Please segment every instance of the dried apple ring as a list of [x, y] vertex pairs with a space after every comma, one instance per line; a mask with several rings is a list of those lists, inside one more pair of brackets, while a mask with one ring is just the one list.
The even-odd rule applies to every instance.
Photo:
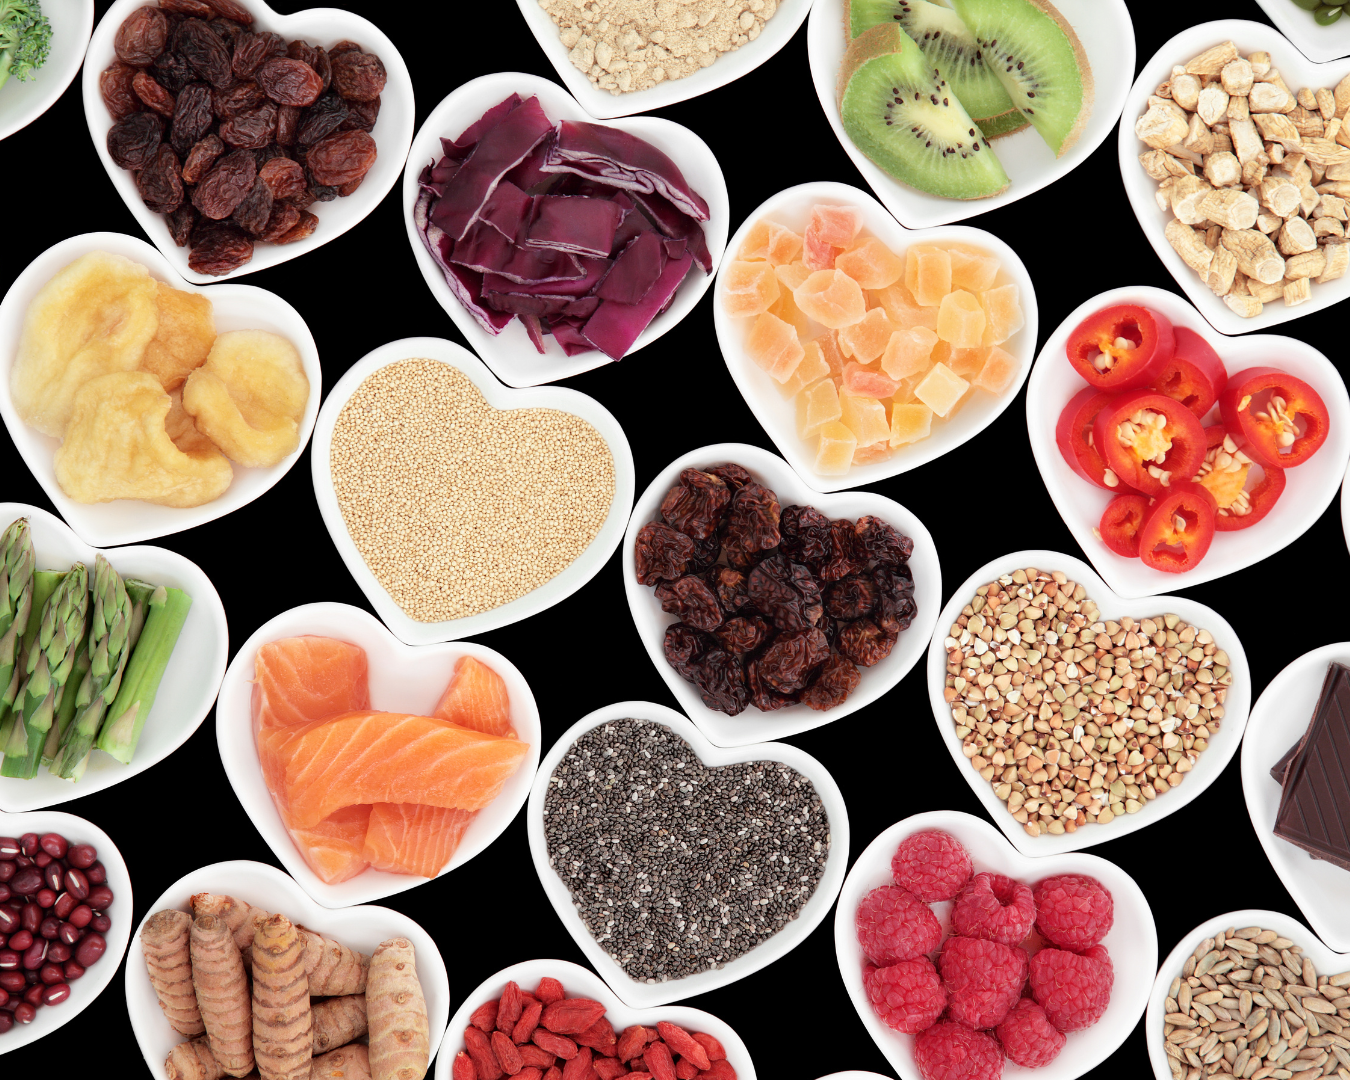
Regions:
[[157, 332], [147, 346], [139, 368], [156, 376], [167, 392], [181, 386], [191, 372], [205, 363], [215, 340], [216, 334], [211, 301], [204, 295], [172, 288], [156, 281], [156, 301], [159, 319]]

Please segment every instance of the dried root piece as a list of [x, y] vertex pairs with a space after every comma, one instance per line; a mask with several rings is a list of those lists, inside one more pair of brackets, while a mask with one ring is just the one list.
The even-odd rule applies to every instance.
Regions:
[[1286, 280], [1318, 277], [1326, 270], [1327, 258], [1325, 251], [1320, 248], [1295, 255], [1286, 260]]
[[175, 1031], [186, 1036], [200, 1035], [205, 1031], [193, 988], [189, 941], [192, 918], [186, 912], [165, 910], [156, 913], [147, 920], [140, 935], [150, 980], [166, 1018]]
[[284, 915], [272, 915], [258, 923], [251, 948], [253, 973], [252, 1010], [253, 1047], [260, 1077], [264, 1080], [308, 1080], [312, 1054], [312, 1023], [309, 985], [303, 962], [304, 944], [295, 926]]
[[1173, 103], [1162, 99], [1156, 99], [1156, 103], [1137, 121], [1135, 127], [1136, 135], [1149, 146], [1159, 149], [1165, 149], [1181, 142], [1188, 132], [1189, 124], [1185, 112]]
[[1324, 250], [1327, 260], [1326, 269], [1316, 280], [1320, 284], [1343, 277], [1350, 266], [1350, 245], [1344, 242], [1333, 242], [1325, 245]]
[[223, 919], [233, 935], [237, 947], [242, 951], [249, 948], [252, 943], [256, 922], [266, 918], [268, 913], [230, 896], [202, 893], [193, 895], [190, 902], [195, 916], [213, 915]]
[[1193, 228], [1174, 218], [1167, 223], [1165, 234], [1169, 242], [1187, 264], [1194, 270], [1203, 275], [1207, 275], [1212, 261], [1212, 253], [1201, 236]]
[[1219, 245], [1214, 251], [1210, 267], [1205, 280], [1209, 288], [1218, 296], [1224, 296], [1231, 291], [1238, 269], [1236, 255]]
[[1312, 228], [1304, 218], [1295, 215], [1285, 223], [1276, 235], [1279, 251], [1285, 255], [1294, 255], [1314, 251], [1317, 247], [1317, 240]]
[[1309, 278], [1301, 278], [1296, 280], [1289, 281], [1284, 287], [1283, 294], [1285, 305], [1291, 307], [1304, 303], [1311, 299], [1311, 290]]
[[1255, 230], [1224, 230], [1222, 245], [1237, 256], [1239, 268], [1247, 276], [1269, 285], [1284, 279], [1284, 261], [1269, 237]]
[[314, 997], [332, 997], [361, 994], [365, 992], [370, 958], [318, 933], [300, 928], [304, 948], [303, 961], [309, 981], [310, 994]]
[[430, 1056], [429, 1026], [425, 1000], [416, 973], [414, 947], [408, 939], [398, 938], [383, 942], [372, 955], [366, 996], [369, 1031], [370, 1066], [373, 1080], [423, 1080]]
[[1226, 229], [1251, 229], [1255, 224], [1260, 205], [1255, 198], [1245, 192], [1230, 188], [1225, 188], [1212, 191], [1205, 195], [1198, 208], [1204, 217]]
[[165, 1067], [168, 1080], [220, 1080], [226, 1074], [210, 1048], [209, 1039], [200, 1038], [174, 1046], [165, 1063]]
[[366, 998], [363, 993], [347, 996], [330, 998], [323, 1001], [312, 1002], [311, 1007], [314, 1055], [318, 1055], [345, 1045], [365, 1035], [368, 1029]]
[[1244, 318], [1252, 318], [1261, 314], [1263, 309], [1261, 301], [1250, 295], [1240, 296], [1231, 293], [1223, 298], [1226, 305], [1237, 314]]
[[254, 1059], [248, 983], [241, 954], [225, 921], [213, 915], [201, 915], [194, 920], [190, 933], [192, 976], [197, 1000], [212, 1052], [226, 1075], [243, 1077], [253, 1069]]
[[1213, 47], [1193, 58], [1184, 65], [1186, 72], [1193, 75], [1208, 76], [1219, 76], [1227, 64], [1238, 57], [1238, 50], [1233, 42], [1229, 41]]
[[310, 1080], [372, 1080], [368, 1049], [365, 1045], [353, 1044], [313, 1058]]

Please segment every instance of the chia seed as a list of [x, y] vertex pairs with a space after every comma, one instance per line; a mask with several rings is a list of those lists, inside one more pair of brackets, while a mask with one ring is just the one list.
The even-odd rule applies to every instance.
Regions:
[[589, 933], [633, 980], [655, 983], [723, 966], [765, 942], [795, 918], [817, 889], [830, 851], [829, 821], [820, 797], [807, 777], [780, 762], [760, 761], [705, 767], [688, 743], [663, 724], [625, 718], [597, 726], [573, 742], [551, 775], [542, 813], [550, 864], [566, 885]]

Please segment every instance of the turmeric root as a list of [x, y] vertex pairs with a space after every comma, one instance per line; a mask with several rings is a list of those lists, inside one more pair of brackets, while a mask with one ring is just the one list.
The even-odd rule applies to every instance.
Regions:
[[190, 933], [190, 950], [193, 984], [200, 1013], [209, 1041], [210, 1049], [225, 1074], [242, 1078], [253, 1068], [254, 1061], [248, 985], [241, 954], [225, 921], [213, 915], [203, 915], [194, 919]]
[[311, 997], [329, 997], [361, 994], [365, 991], [370, 958], [316, 932], [299, 928], [304, 946], [304, 965], [308, 978]]
[[381, 943], [371, 957], [366, 994], [369, 1035], [369, 1064], [373, 1080], [422, 1080], [426, 1073], [430, 1054], [428, 1017], [424, 995], [416, 974], [414, 946], [406, 938], [396, 938]]
[[267, 917], [269, 913], [229, 896], [201, 893], [193, 896], [191, 900], [194, 916], [213, 915], [223, 919], [233, 935], [236, 945], [242, 953], [251, 946], [257, 922]]
[[304, 944], [296, 927], [284, 915], [274, 914], [258, 923], [252, 945], [253, 983], [253, 1046], [261, 1080], [308, 1080], [312, 1053], [312, 1022], [309, 984], [303, 962]]
[[172, 1028], [180, 1034], [191, 1037], [202, 1034], [205, 1030], [198, 1007], [193, 987], [189, 946], [189, 938], [192, 919], [187, 913], [175, 910], [165, 910], [156, 913], [148, 919], [141, 931], [141, 941], [150, 980], [155, 990], [160, 1006]]
[[309, 1080], [371, 1080], [372, 1076], [369, 1063], [367, 1048], [359, 1044], [345, 1046], [314, 1058]]
[[198, 1038], [175, 1046], [168, 1056], [165, 1065], [168, 1080], [222, 1080], [225, 1072], [210, 1049], [209, 1040], [205, 1038]]
[[346, 1045], [368, 1032], [365, 994], [357, 994], [311, 1003], [313, 1042], [313, 1051], [316, 1056]]

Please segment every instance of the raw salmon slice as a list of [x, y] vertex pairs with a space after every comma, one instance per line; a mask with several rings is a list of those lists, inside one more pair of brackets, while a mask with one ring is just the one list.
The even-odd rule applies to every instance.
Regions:
[[368, 830], [365, 835], [361, 858], [376, 869], [431, 878], [439, 874], [451, 858], [477, 811], [406, 803], [376, 803], [370, 809]]
[[505, 682], [500, 675], [473, 657], [467, 655], [458, 661], [451, 681], [433, 712], [433, 716], [470, 729], [498, 736], [515, 736], [510, 721], [510, 703]]
[[309, 829], [291, 829], [290, 834], [298, 850], [315, 874], [327, 884], [335, 884], [348, 880], [364, 871], [371, 864], [363, 852], [373, 807], [365, 804], [345, 807]]
[[261, 727], [291, 727], [370, 707], [367, 657], [362, 647], [346, 642], [321, 636], [303, 636], [277, 640], [260, 646], [255, 661], [255, 677], [252, 701], [255, 734]]

